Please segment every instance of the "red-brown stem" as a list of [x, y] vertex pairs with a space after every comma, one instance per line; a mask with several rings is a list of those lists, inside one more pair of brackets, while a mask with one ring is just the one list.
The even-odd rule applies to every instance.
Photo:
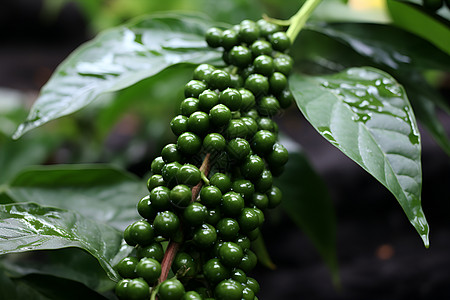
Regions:
[[[166, 280], [174, 258], [181, 244], [173, 240], [172, 239], [169, 243], [164, 255], [161, 265], [162, 271], [158, 281], [158, 283], [164, 282]], [[211, 167], [210, 162], [210, 153], [207, 153], [199, 169], [206, 176], [208, 176]], [[200, 191], [204, 181], [200, 181], [197, 185], [192, 188], [192, 198], [191, 202], [195, 201]]]

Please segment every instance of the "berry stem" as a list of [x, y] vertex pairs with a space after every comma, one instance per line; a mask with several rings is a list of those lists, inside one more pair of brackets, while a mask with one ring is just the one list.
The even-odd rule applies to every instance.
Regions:
[[[163, 259], [161, 263], [161, 270], [162, 268], [161, 274], [158, 280], [159, 284], [166, 280], [174, 258], [178, 251], [181, 243], [172, 239], [169, 243], [164, 255]], [[203, 176], [207, 177], [211, 168], [210, 157], [210, 153], [207, 153], [199, 169]], [[203, 184], [203, 181], [200, 181], [197, 185], [193, 187], [192, 192], [192, 202], [194, 202], [197, 198]]]
[[316, 7], [320, 4], [321, 0], [306, 0], [306, 1], [295, 15], [290, 18], [289, 20], [290, 25], [286, 32], [287, 35], [290, 39], [292, 43], [293, 43], [309, 17]]

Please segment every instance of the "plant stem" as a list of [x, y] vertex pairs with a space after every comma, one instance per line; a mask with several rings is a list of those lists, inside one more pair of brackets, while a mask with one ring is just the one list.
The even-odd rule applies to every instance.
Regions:
[[287, 31], [286, 32], [287, 35], [290, 39], [292, 43], [293, 43], [309, 17], [316, 7], [320, 4], [321, 0], [307, 0], [302, 6], [296, 14], [289, 19], [290, 23], [290, 25]]
[[[161, 265], [162, 272], [158, 280], [158, 283], [164, 282], [166, 280], [174, 258], [180, 247], [180, 243], [172, 239], [169, 243], [164, 255]], [[207, 153], [199, 169], [205, 177], [207, 177], [211, 168], [210, 157], [210, 153]], [[196, 185], [192, 189], [192, 197], [191, 202], [194, 202], [197, 198], [203, 184], [203, 180]]]

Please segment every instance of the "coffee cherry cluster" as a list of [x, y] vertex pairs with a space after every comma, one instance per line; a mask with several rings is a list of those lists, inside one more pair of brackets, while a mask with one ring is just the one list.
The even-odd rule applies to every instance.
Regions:
[[[287, 78], [292, 68], [293, 60], [286, 52], [291, 44], [289, 38], [279, 27], [264, 20], [256, 22], [246, 20], [226, 31], [213, 27], [206, 32], [206, 41], [210, 47], [223, 48], [223, 57], [226, 67], [219, 68], [206, 64], [198, 65], [193, 74], [193, 79], [186, 84], [184, 90], [185, 97], [180, 106], [180, 114], [172, 119], [170, 126], [177, 139], [176, 143], [166, 145], [151, 164], [152, 175], [148, 180], [149, 194], [139, 201], [137, 209], [142, 219], [128, 226], [124, 233], [125, 242], [135, 247], [135, 255], [123, 259], [117, 266], [118, 273], [124, 278], [116, 285], [116, 294], [120, 299], [145, 300], [156, 289], [159, 300], [185, 299], [226, 299], [230, 300], [255, 299], [259, 289], [257, 281], [246, 275], [256, 266], [257, 258], [251, 247], [251, 242], [259, 236], [265, 210], [276, 207], [281, 201], [282, 195], [280, 189], [273, 185], [273, 176], [280, 175], [288, 159], [288, 152], [277, 140], [278, 128], [272, 117], [291, 104], [293, 97], [288, 88]], [[176, 276], [167, 278], [168, 266]], [[164, 252], [163, 245], [164, 240], [169, 242]]]

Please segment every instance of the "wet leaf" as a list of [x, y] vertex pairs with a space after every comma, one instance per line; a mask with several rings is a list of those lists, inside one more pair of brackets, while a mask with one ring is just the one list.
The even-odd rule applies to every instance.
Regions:
[[422, 173], [420, 156], [421, 148], [420, 137], [414, 115], [404, 90], [391, 76], [379, 70], [371, 68], [353, 68], [334, 75], [320, 77], [292, 76], [290, 82], [292, 90], [298, 106], [307, 119], [321, 135], [352, 159], [384, 185], [397, 199], [411, 223], [420, 235], [427, 248], [429, 244], [428, 238], [429, 228], [421, 204]]
[[18, 138], [28, 131], [50, 121], [77, 111], [90, 104], [100, 95], [108, 92], [117, 91], [132, 85], [143, 79], [153, 76], [171, 65], [182, 63], [198, 63], [218, 61], [220, 57], [219, 51], [209, 48], [204, 40], [204, 32], [215, 24], [204, 16], [196, 14], [186, 14], [162, 13], [140, 18], [125, 25], [108, 30], [100, 34], [93, 40], [83, 45], [71, 54], [57, 69], [47, 83], [42, 89], [39, 97], [34, 104], [25, 122], [21, 124], [13, 137]]

